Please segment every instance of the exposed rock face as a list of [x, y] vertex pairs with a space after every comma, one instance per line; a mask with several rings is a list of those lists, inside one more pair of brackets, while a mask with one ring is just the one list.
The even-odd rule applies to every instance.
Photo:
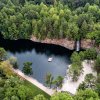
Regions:
[[[38, 40], [36, 37], [32, 36], [31, 39], [32, 41], [44, 43], [50, 44], [54, 44], [62, 46], [71, 50], [72, 50], [76, 49], [74, 48], [75, 46], [75, 41], [66, 39], [49, 39], [47, 38], [43, 40]], [[94, 47], [94, 42], [96, 41], [93, 42], [92, 40], [88, 39], [84, 39], [82, 40], [81, 41], [81, 48], [84, 49], [88, 49]], [[100, 50], [100, 46], [96, 48], [98, 49], [96, 50]]]
[[100, 44], [97, 46], [95, 46], [95, 40], [86, 39], [82, 39], [84, 40], [81, 40], [81, 48], [85, 49], [89, 49], [90, 48], [96, 47], [97, 52], [100, 52]]
[[88, 49], [94, 46], [94, 44], [92, 40], [88, 39], [84, 39], [82, 40], [81, 41], [81, 47], [85, 49]]
[[62, 46], [71, 50], [75, 49], [74, 48], [75, 42], [71, 40], [65, 39], [49, 39], [47, 38], [43, 40], [39, 40], [35, 38], [37, 37], [32, 36], [31, 40], [37, 42], [45, 43], [49, 44], [53, 44]]

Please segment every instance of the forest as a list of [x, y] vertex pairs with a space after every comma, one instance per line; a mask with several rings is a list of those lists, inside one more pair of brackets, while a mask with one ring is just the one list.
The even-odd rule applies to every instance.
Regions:
[[52, 39], [57, 38], [57, 39], [62, 38], [66, 38], [71, 40], [88, 39], [95, 40], [95, 43], [98, 44], [100, 43], [100, 1], [98, 0], [58, 0], [60, 1], [52, 0], [8, 0], [0, 0], [0, 31], [2, 35], [3, 35], [5, 39], [27, 39], [31, 38], [32, 35], [36, 37], [41, 40], [42, 39], [48, 38]]
[[[71, 94], [66, 92], [57, 92], [51, 96], [51, 97], [41, 90], [34, 85], [30, 83], [26, 80], [16, 74], [12, 69], [12, 68], [16, 68], [14, 69], [18, 68], [14, 66], [16, 66], [16, 59], [15, 61], [13, 57], [12, 61], [10, 57], [10, 59], [7, 59], [7, 52], [2, 48], [0, 48], [0, 100], [100, 100], [100, 75], [99, 73], [97, 78], [96, 78], [90, 74], [88, 74], [85, 78], [85, 82], [81, 83], [76, 94], [74, 95]], [[74, 65], [75, 64], [79, 64], [80, 61], [77, 60], [79, 58], [78, 54], [74, 52], [71, 59], [72, 59]], [[97, 65], [94, 67], [98, 67], [99, 69], [100, 63], [100, 56], [98, 56], [95, 64]], [[89, 59], [93, 59], [96, 57], [94, 54], [90, 54], [95, 56], [89, 56], [89, 55], [88, 51], [86, 51], [87, 57]], [[25, 67], [27, 66], [28, 64], [30, 67], [31, 63], [27, 62], [29, 63], [24, 63]], [[30, 74], [29, 69], [25, 71], [25, 68], [24, 68], [25, 73], [28, 72], [27, 75], [29, 72]], [[90, 85], [90, 87], [86, 87], [88, 86], [89, 83]], [[49, 82], [49, 77], [48, 79], [48, 84]], [[75, 75], [78, 73], [76, 71], [76, 73]], [[75, 76], [73, 77], [76, 79]], [[93, 49], [92, 51], [94, 51]], [[80, 54], [82, 54], [81, 52]], [[76, 63], [75, 61], [76, 60]], [[79, 70], [78, 71], [79, 73]]]
[[[42, 40], [46, 38], [55, 39], [63, 39], [67, 38], [67, 39], [76, 41], [77, 40], [87, 39], [94, 40], [96, 46], [100, 46], [100, 0], [0, 0], [0, 34], [2, 34], [4, 39], [16, 40], [19, 39], [30, 39], [34, 35], [37, 39]], [[79, 76], [82, 72], [82, 61], [87, 60], [88, 62], [93, 59], [94, 63], [94, 68], [97, 72], [97, 76], [96, 78], [90, 74], [88, 74], [85, 78], [85, 82], [81, 83], [79, 87], [76, 94], [74, 95], [71, 94], [66, 92], [57, 93], [51, 96], [51, 97], [38, 88], [34, 86], [18, 76], [12, 71], [12, 67], [16, 69], [16, 63], [12, 63], [5, 57], [7, 57], [6, 52], [3, 48], [0, 48], [0, 100], [100, 100], [100, 53], [96, 51], [96, 48], [88, 49], [85, 51], [81, 51], [80, 53], [74, 52], [71, 57], [71, 60], [72, 64], [70, 68], [70, 74], [72, 78], [73, 81], [77, 81]], [[30, 72], [31, 68], [27, 65], [31, 65], [33, 64], [28, 62], [28, 64], [24, 62], [24, 73], [29, 73], [26, 71], [27, 67]], [[51, 79], [50, 79], [52, 75], [51, 74], [47, 75], [50, 76], [47, 82], [50, 86], [52, 84]], [[90, 87], [86, 85], [90, 83]], [[61, 77], [59, 79], [63, 80]]]
[[[38, 88], [34, 85], [30, 83], [22, 77], [21, 77], [15, 73], [12, 69], [13, 68], [17, 69], [16, 68], [18, 67], [14, 58], [11, 58], [7, 59], [7, 52], [2, 48], [0, 48], [0, 100], [100, 100], [100, 72], [99, 72], [97, 77], [96, 77], [91, 74], [87, 74], [85, 77], [85, 81], [81, 84], [80, 85], [78, 89], [76, 94], [74, 95], [70, 94], [72, 93], [64, 92], [57, 92], [51, 96], [50, 96]], [[73, 70], [71, 70], [71, 75], [75, 75], [71, 77], [74, 79], [73, 81], [77, 80], [78, 74], [79, 76], [81, 65], [80, 67], [81, 60], [86, 59], [89, 61], [91, 60], [89, 59], [96, 59], [95, 61], [95, 65], [94, 67], [98, 70], [100, 70], [100, 55], [97, 56], [97, 54], [94, 49], [89, 49], [84, 52], [80, 52], [79, 54], [76, 52], [73, 53], [71, 57], [72, 62], [72, 66], [69, 68], [72, 68], [73, 67]], [[28, 74], [31, 73], [29, 69], [32, 63], [26, 62], [28, 63], [24, 63], [24, 73]], [[51, 81], [52, 74], [51, 76], [50, 73], [48, 78], [47, 77], [47, 82], [49, 85], [52, 84]], [[58, 87], [62, 81], [58, 81], [57, 83]], [[59, 79], [62, 80], [60, 76], [57, 80]], [[83, 54], [84, 56], [84, 57], [82, 56]], [[73, 66], [74, 65], [74, 68]]]

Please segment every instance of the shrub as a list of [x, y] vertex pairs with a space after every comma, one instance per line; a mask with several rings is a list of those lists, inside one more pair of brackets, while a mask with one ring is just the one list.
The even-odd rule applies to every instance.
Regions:
[[17, 58], [13, 56], [9, 58], [10, 63], [13, 67], [14, 68], [16, 69], [17, 67], [18, 69]]

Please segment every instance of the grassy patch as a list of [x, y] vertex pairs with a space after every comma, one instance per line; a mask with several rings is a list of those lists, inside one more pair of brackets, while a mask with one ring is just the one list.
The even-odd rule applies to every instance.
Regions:
[[50, 99], [50, 96], [46, 93], [31, 83], [25, 80], [24, 83], [27, 87], [31, 89], [33, 93], [33, 96], [35, 96], [39, 94], [45, 95], [44, 96], [48, 99]]

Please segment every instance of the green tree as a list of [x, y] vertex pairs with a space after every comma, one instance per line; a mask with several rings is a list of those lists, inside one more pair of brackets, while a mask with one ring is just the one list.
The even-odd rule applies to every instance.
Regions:
[[93, 60], [97, 57], [97, 53], [95, 48], [90, 48], [92, 49], [87, 49], [85, 52], [85, 59], [89, 60]]
[[27, 75], [31, 74], [30, 75], [32, 74], [32, 66], [31, 68], [32, 64], [31, 62], [26, 62], [25, 61], [24, 66], [22, 71]]
[[11, 99], [12, 100], [21, 100], [16, 96], [12, 96]]
[[85, 77], [85, 81], [88, 83], [95, 82], [96, 81], [96, 77], [94, 76], [92, 75], [94, 74], [89, 73], [91, 74], [87, 74]]
[[71, 62], [76, 64], [80, 66], [81, 64], [81, 59], [80, 55], [76, 52], [73, 52], [71, 56]]
[[77, 65], [76, 63], [72, 63], [74, 64], [71, 64], [70, 69], [69, 67], [68, 73], [72, 79], [73, 81], [77, 81], [81, 73], [82, 75], [83, 72], [82, 67], [83, 69], [82, 65]]
[[80, 90], [85, 90], [86, 88], [86, 84], [87, 83], [83, 82], [81, 83], [80, 83], [77, 90], [79, 91]]
[[100, 72], [97, 77], [96, 84], [96, 91], [99, 95], [100, 97]]
[[100, 68], [100, 55], [98, 55], [95, 62], [95, 65], [94, 65], [97, 70], [97, 72]]
[[88, 12], [91, 13], [93, 13], [91, 14], [95, 16], [99, 8], [97, 5], [90, 5], [88, 9]]
[[[17, 77], [9, 77], [5, 82], [4, 87], [3, 85], [4, 89], [4, 100], [13, 100], [13, 98], [16, 98], [14, 100], [31, 100], [31, 98], [33, 98], [31, 89], [25, 86], [22, 80]], [[29, 92], [30, 90], [30, 94]]]
[[[100, 26], [99, 24], [100, 14], [99, 4], [99, 0], [80, 0], [76, 1], [72, 0], [71, 1], [67, 0], [48, 0], [15, 0], [17, 1], [9, 0], [1, 0], [0, 3], [0, 31], [2, 35], [3, 33], [4, 38], [9, 39], [17, 39], [21, 38], [27, 39], [31, 38], [32, 35], [37, 37], [38, 39], [53, 38], [65, 38], [70, 39], [77, 40], [81, 38], [86, 38], [85, 36], [88, 32], [91, 33], [96, 31], [100, 31], [100, 30], [95, 28], [98, 26]], [[99, 34], [95, 39], [97, 44], [99, 44], [100, 42]], [[71, 9], [68, 7], [74, 8], [78, 7], [80, 8], [75, 9]], [[55, 6], [48, 6], [52, 4]]]
[[72, 96], [67, 93], [58, 93], [54, 95], [53, 95], [50, 100], [73, 100], [73, 98], [71, 97]]
[[54, 83], [56, 87], [57, 89], [57, 87], [60, 88], [62, 87], [63, 79], [63, 77], [62, 76], [58, 76], [54, 81]]
[[40, 94], [36, 96], [35, 95], [34, 100], [48, 100], [42, 95]]
[[6, 76], [2, 68], [0, 68], [0, 77], [5, 78], [6, 78]]
[[82, 62], [85, 58], [85, 55], [83, 51], [81, 51], [80, 50], [79, 55]]
[[99, 46], [100, 42], [100, 31], [93, 31], [89, 33], [88, 33], [86, 37], [92, 40], [93, 45], [95, 45]]
[[[89, 75], [88, 73], [85, 77], [85, 78], [84, 82], [80, 85], [82, 86], [83, 85], [85, 89], [88, 88], [95, 90], [96, 86], [96, 78], [91, 72]], [[81, 89], [83, 88], [78, 88]], [[80, 87], [80, 86], [79, 85], [79, 87]]]
[[100, 83], [97, 83], [96, 86], [96, 91], [98, 94], [100, 98]]
[[79, 90], [75, 96], [74, 95], [74, 100], [99, 100], [99, 98], [98, 94], [94, 91], [90, 89], [85, 89], [87, 90]]
[[88, 25], [86, 21], [87, 20], [84, 20], [81, 27], [81, 38], [84, 38], [88, 32]]
[[10, 63], [13, 67], [13, 68], [17, 69], [18, 68], [17, 59], [16, 57], [10, 57], [9, 59]]
[[[30, 100], [33, 96], [32, 97], [32, 92], [30, 88], [27, 87], [23, 84], [19, 86], [17, 91], [18, 97], [22, 99], [23, 100], [28, 100], [29, 99]], [[30, 92], [30, 93], [29, 94], [29, 92]]]
[[9, 61], [8, 60], [1, 62], [0, 66], [1, 74], [1, 75], [5, 76], [3, 77], [6, 78], [10, 76], [13, 76], [15, 74], [12, 70], [11, 67], [12, 69], [12, 67]]
[[81, 57], [77, 52], [73, 52], [73, 54], [71, 56], [71, 61], [72, 63], [68, 71], [68, 73], [72, 78], [73, 81], [77, 81], [78, 79], [78, 78], [83, 71], [82, 68], [83, 68], [82, 65], [81, 61], [82, 61]]
[[45, 78], [45, 82], [47, 85], [48, 87], [49, 85], [50, 89], [53, 81], [53, 77], [51, 73], [47, 73]]
[[1, 62], [3, 59], [4, 61], [7, 55], [6, 51], [2, 48], [0, 48], [0, 58]]
[[73, 40], [79, 39], [79, 34], [78, 33], [79, 29], [77, 25], [74, 23], [69, 23], [67, 33], [68, 35], [66, 36], [70, 39], [75, 39]]

